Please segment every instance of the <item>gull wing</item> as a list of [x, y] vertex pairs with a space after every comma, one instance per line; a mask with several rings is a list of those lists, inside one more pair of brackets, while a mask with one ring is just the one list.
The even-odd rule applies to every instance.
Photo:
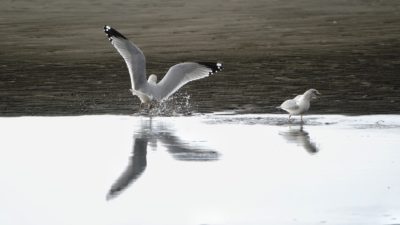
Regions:
[[280, 108], [286, 110], [297, 110], [299, 107], [296, 102], [296, 101], [292, 99], [288, 99], [290, 100], [287, 100], [281, 104]]
[[300, 100], [300, 98], [304, 95], [297, 95], [293, 100], [297, 101], [296, 102]]
[[142, 84], [146, 82], [146, 64], [145, 57], [142, 51], [135, 45], [131, 42], [124, 36], [116, 30], [109, 26], [105, 26], [104, 31], [107, 35], [112, 45], [116, 48], [119, 53], [123, 58], [127, 66], [130, 75], [132, 90], [137, 90]]
[[221, 63], [201, 62], [186, 62], [180, 63], [175, 65], [170, 68], [162, 80], [157, 84], [153, 90], [153, 96], [159, 100], [167, 98], [188, 82], [200, 79], [206, 77], [215, 73], [222, 70], [223, 68]]

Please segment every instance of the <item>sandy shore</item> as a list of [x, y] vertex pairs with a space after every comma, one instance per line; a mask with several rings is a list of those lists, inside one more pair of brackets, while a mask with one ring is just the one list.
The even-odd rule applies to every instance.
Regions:
[[[0, 53], [0, 114], [5, 116], [12, 115], [49, 115], [72, 114], [131, 113], [136, 111], [138, 101], [129, 94], [129, 80], [122, 60], [105, 38], [102, 28], [106, 23], [118, 29], [142, 48], [146, 55], [150, 73], [163, 74], [173, 63], [191, 60], [222, 60], [225, 65], [225, 71], [210, 79], [199, 81], [184, 89], [191, 95], [198, 111], [209, 112], [232, 109], [247, 112], [275, 112], [275, 106], [284, 99], [302, 92], [311, 86], [324, 93], [324, 99], [314, 106], [314, 113], [400, 113], [400, 79], [398, 75], [400, 68], [399, 54], [400, 50], [400, 3], [396, 1], [343, 0], [323, 1], [316, 0], [302, 1], [255, 0], [251, 1], [225, 0], [221, 1], [87, 1], [50, 1], [46, 0], [18, 1], [5, 0], [0, 3], [0, 27], [4, 33]], [[211, 86], [212, 90], [203, 90]]]

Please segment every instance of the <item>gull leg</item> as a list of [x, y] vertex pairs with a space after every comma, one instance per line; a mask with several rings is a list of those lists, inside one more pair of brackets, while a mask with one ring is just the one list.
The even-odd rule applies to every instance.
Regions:
[[291, 121], [290, 122], [291, 116], [291, 114], [289, 114], [288, 122], [290, 123]]
[[301, 124], [303, 124], [304, 123], [303, 118], [303, 114], [301, 114]]
[[148, 104], [148, 110], [151, 110], [153, 107], [153, 105], [150, 101]]

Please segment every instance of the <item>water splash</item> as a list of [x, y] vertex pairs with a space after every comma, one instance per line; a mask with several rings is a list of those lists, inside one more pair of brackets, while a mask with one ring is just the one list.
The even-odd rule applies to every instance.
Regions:
[[193, 107], [191, 103], [190, 102], [191, 97], [188, 93], [184, 92], [180, 92], [173, 95], [169, 98], [160, 102], [153, 103], [152, 107], [149, 109], [143, 109], [138, 113], [142, 115], [153, 116], [184, 116], [191, 115], [193, 112]]

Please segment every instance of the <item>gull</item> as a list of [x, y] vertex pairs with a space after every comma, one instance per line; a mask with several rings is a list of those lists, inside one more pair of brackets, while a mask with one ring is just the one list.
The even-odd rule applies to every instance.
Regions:
[[282, 109], [288, 112], [289, 114], [289, 122], [292, 115], [301, 115], [301, 122], [303, 122], [303, 114], [308, 111], [310, 107], [310, 103], [311, 99], [316, 98], [317, 98], [317, 94], [320, 95], [320, 93], [315, 89], [310, 89], [305, 92], [305, 93], [301, 95], [297, 95], [294, 99], [290, 99], [283, 102], [278, 108]]
[[157, 83], [157, 76], [152, 73], [146, 81], [146, 62], [145, 57], [141, 49], [131, 42], [122, 34], [110, 26], [104, 26], [104, 31], [111, 43], [117, 50], [124, 60], [127, 66], [130, 76], [132, 94], [138, 96], [142, 104], [148, 104], [150, 105], [151, 101], [161, 101], [166, 99], [184, 85], [191, 81], [192, 81], [207, 77], [223, 69], [222, 63], [218, 62], [215, 63], [211, 62], [183, 62], [170, 67], [168, 71], [160, 82]]

